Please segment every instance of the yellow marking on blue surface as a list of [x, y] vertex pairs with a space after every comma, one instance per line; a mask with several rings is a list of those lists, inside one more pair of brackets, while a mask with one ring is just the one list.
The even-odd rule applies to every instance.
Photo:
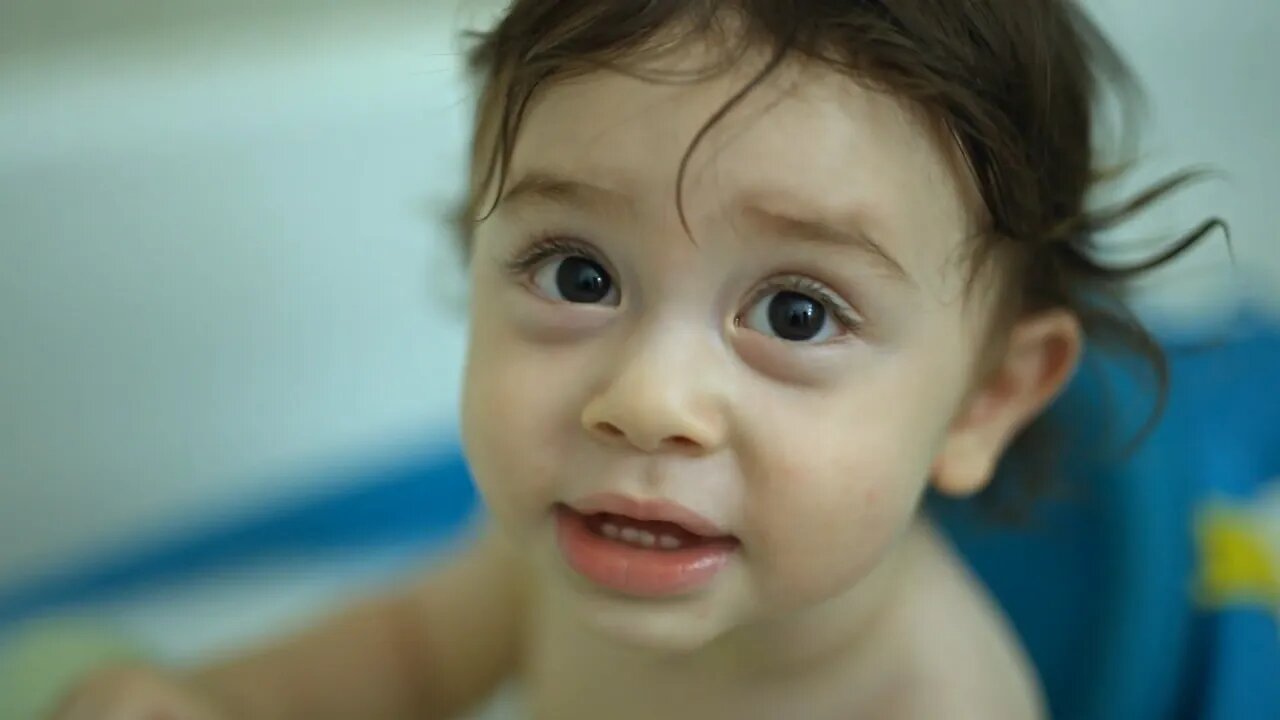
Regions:
[[1280, 607], [1280, 547], [1275, 547], [1273, 530], [1277, 520], [1264, 505], [1216, 503], [1201, 511], [1196, 522], [1196, 532], [1199, 548], [1199, 565], [1198, 598], [1202, 604], [1217, 608], [1246, 605]]

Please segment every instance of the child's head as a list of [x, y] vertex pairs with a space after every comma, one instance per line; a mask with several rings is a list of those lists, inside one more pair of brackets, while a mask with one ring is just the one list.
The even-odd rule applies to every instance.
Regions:
[[[979, 1], [517, 0], [473, 56], [483, 79], [466, 234], [473, 272], [472, 333], [464, 413], [466, 451], [496, 522], [532, 548], [592, 622], [648, 642], [694, 647], [736, 626], [770, 620], [851, 592], [892, 551], [928, 486], [957, 496], [987, 485], [1003, 453], [1072, 375], [1086, 332], [1124, 320], [1090, 303], [1107, 274], [1085, 255], [1099, 217], [1087, 215], [1085, 201], [1095, 177], [1091, 124], [1100, 41], [1071, 5], [1061, 0]], [[557, 512], [601, 493], [668, 500], [692, 509], [734, 536], [734, 550], [718, 571], [652, 591], [664, 601], [632, 603], [625, 566], [603, 588], [571, 571], [556, 544]]]

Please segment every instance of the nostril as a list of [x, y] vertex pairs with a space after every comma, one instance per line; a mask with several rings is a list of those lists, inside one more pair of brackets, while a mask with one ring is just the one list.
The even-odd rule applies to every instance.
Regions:
[[682, 450], [697, 450], [701, 445], [696, 441], [686, 436], [680, 435], [672, 436], [666, 439], [667, 444]]
[[596, 426], [597, 431], [608, 437], [615, 438], [620, 438], [625, 437], [625, 433], [614, 424], [607, 422], [598, 422]]
[[649, 435], [642, 433], [634, 434], [625, 430], [621, 426], [608, 421], [598, 421], [588, 425], [589, 432], [598, 438], [611, 442], [622, 442], [648, 452], [664, 451], [682, 453], [699, 453], [704, 451], [706, 445], [692, 436], [685, 434], [671, 434], [663, 436], [657, 434]]

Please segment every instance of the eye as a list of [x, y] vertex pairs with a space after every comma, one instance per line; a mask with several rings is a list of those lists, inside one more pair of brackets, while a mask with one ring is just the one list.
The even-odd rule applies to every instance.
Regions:
[[790, 342], [816, 344], [832, 340], [857, 328], [850, 311], [832, 297], [819, 282], [801, 278], [782, 280], [782, 287], [771, 287], [762, 292], [739, 320], [740, 324], [756, 332]]
[[613, 306], [619, 304], [619, 295], [616, 286], [608, 273], [598, 262], [580, 255], [560, 255], [548, 259], [534, 271], [532, 279], [534, 286], [549, 298], [577, 304], [596, 304]]

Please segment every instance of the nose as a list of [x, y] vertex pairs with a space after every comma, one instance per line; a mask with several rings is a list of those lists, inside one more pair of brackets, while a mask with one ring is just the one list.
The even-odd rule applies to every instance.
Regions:
[[709, 454], [724, 444], [728, 430], [721, 383], [725, 369], [715, 367], [714, 350], [697, 341], [655, 328], [648, 339], [638, 338], [623, 349], [601, 389], [590, 397], [582, 412], [582, 425], [587, 432], [602, 442], [628, 446], [646, 453]]

